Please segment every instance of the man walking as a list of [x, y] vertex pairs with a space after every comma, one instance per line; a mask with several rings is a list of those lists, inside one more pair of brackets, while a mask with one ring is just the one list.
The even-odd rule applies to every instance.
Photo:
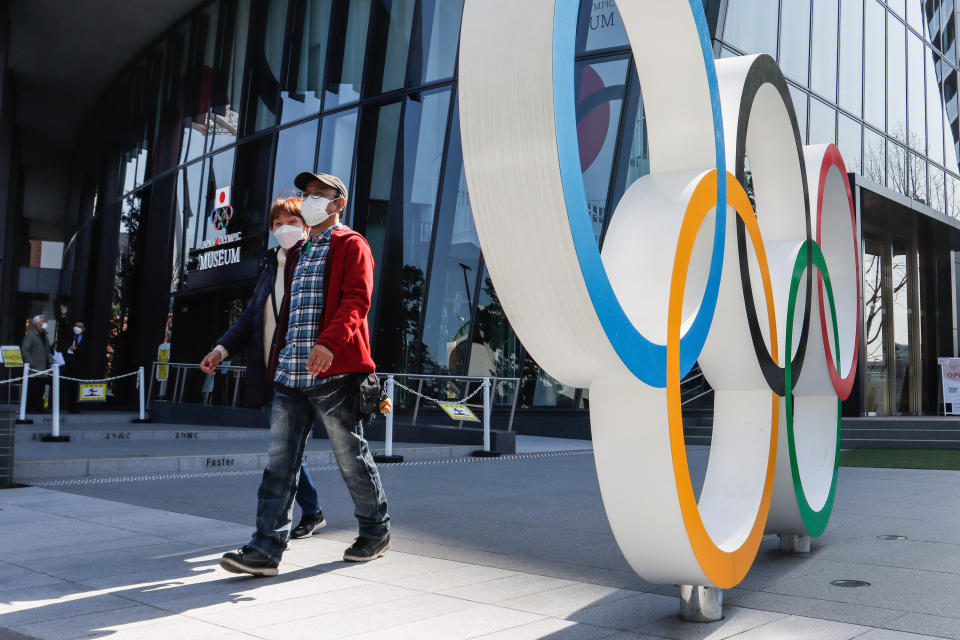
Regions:
[[[67, 348], [65, 372], [69, 377], [82, 378], [89, 355], [89, 344], [85, 339], [85, 321], [76, 321], [72, 330], [72, 339]], [[68, 411], [72, 413], [78, 413], [80, 382], [72, 382], [65, 386], [69, 389], [66, 396]]]
[[294, 181], [303, 194], [302, 215], [310, 230], [308, 240], [294, 250], [299, 256], [288, 256], [286, 282], [290, 288], [284, 298], [277, 325], [277, 336], [270, 358], [276, 369], [269, 458], [258, 493], [257, 530], [247, 545], [222, 557], [219, 565], [228, 571], [263, 576], [275, 576], [289, 537], [296, 479], [307, 437], [315, 418], [324, 423], [339, 469], [353, 500], [360, 534], [344, 554], [344, 561], [369, 561], [382, 555], [390, 546], [390, 520], [379, 474], [364, 436], [358, 408], [360, 381], [376, 369], [370, 353], [367, 317], [373, 288], [373, 258], [365, 238], [339, 222], [348, 195], [344, 183], [336, 176], [303, 172]]
[[[31, 373], [48, 370], [51, 359], [51, 348], [47, 335], [47, 320], [45, 315], [38, 315], [32, 318], [31, 325], [26, 334], [22, 344], [21, 351], [24, 362], [30, 365]], [[46, 377], [37, 377], [30, 380], [28, 388], [28, 407], [33, 412], [43, 412], [43, 390]]]

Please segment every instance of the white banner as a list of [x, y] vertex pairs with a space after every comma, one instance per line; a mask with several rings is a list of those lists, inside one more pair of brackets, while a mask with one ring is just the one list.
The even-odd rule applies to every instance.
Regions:
[[[941, 365], [943, 393], [943, 399], [945, 414], [952, 415], [960, 415], [960, 358], [939, 358], [937, 362]], [[950, 409], [946, 410], [949, 404]]]

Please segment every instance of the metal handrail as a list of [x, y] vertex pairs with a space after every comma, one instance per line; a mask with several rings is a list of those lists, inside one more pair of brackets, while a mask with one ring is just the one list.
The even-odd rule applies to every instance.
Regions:
[[[173, 372], [172, 376], [168, 372], [167, 383], [173, 378], [173, 399], [182, 402], [183, 395], [186, 388], [186, 370], [199, 370], [201, 366], [197, 363], [169, 362], [154, 361], [151, 366], [151, 370], [147, 400], [148, 407], [152, 405], [153, 399], [153, 390], [158, 366], [168, 366]], [[240, 378], [244, 377], [246, 367], [242, 365], [219, 365], [213, 375], [220, 373], [226, 374], [233, 373], [237, 374], [233, 392], [231, 406], [236, 407], [239, 395]]]

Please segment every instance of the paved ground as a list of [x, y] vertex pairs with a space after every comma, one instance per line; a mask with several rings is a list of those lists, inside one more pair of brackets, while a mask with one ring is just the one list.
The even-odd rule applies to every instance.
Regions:
[[[706, 626], [678, 622], [675, 588], [647, 584], [633, 574], [616, 548], [602, 509], [591, 453], [572, 450], [560, 454], [530, 453], [496, 461], [459, 459], [382, 467], [394, 525], [394, 548], [384, 558], [360, 567], [339, 561], [353, 534], [352, 508], [336, 469], [319, 468], [315, 476], [330, 526], [313, 539], [292, 542], [276, 579], [236, 578], [215, 566], [219, 554], [244, 542], [250, 534], [258, 478], [254, 474], [218, 473], [192, 477], [103, 482], [90, 479], [0, 492], [0, 534], [7, 550], [0, 562], [0, 627], [39, 638], [117, 637], [122, 638], [435, 638], [643, 638], [775, 640], [779, 638], [901, 640], [931, 637], [960, 638], [960, 557], [956, 534], [960, 521], [960, 472], [842, 469], [834, 521], [808, 558], [777, 553], [776, 537], [766, 538], [754, 568], [741, 586], [726, 593], [726, 620]], [[707, 451], [692, 448], [695, 481], [703, 472]], [[857, 579], [872, 583], [868, 588], [831, 587], [835, 579]], [[905, 535], [907, 540], [879, 540], [882, 535]]]

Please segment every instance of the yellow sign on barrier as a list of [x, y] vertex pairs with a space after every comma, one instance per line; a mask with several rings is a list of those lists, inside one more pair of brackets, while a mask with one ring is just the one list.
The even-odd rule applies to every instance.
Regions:
[[79, 395], [78, 400], [82, 402], [107, 402], [106, 391], [107, 385], [104, 383], [87, 383], [79, 385]]
[[469, 407], [465, 405], [452, 403], [443, 403], [439, 405], [451, 418], [458, 421], [462, 420], [479, 422], [479, 420]]
[[5, 345], [0, 347], [0, 356], [2, 356], [2, 360], [5, 367], [22, 367], [24, 363], [21, 354], [20, 347], [15, 345]]
[[[169, 362], [170, 358], [170, 343], [162, 343], [158, 348], [157, 360], [161, 363]], [[168, 380], [169, 370], [169, 366], [164, 364], [160, 364], [157, 366], [156, 379], [159, 381], [164, 381]]]

